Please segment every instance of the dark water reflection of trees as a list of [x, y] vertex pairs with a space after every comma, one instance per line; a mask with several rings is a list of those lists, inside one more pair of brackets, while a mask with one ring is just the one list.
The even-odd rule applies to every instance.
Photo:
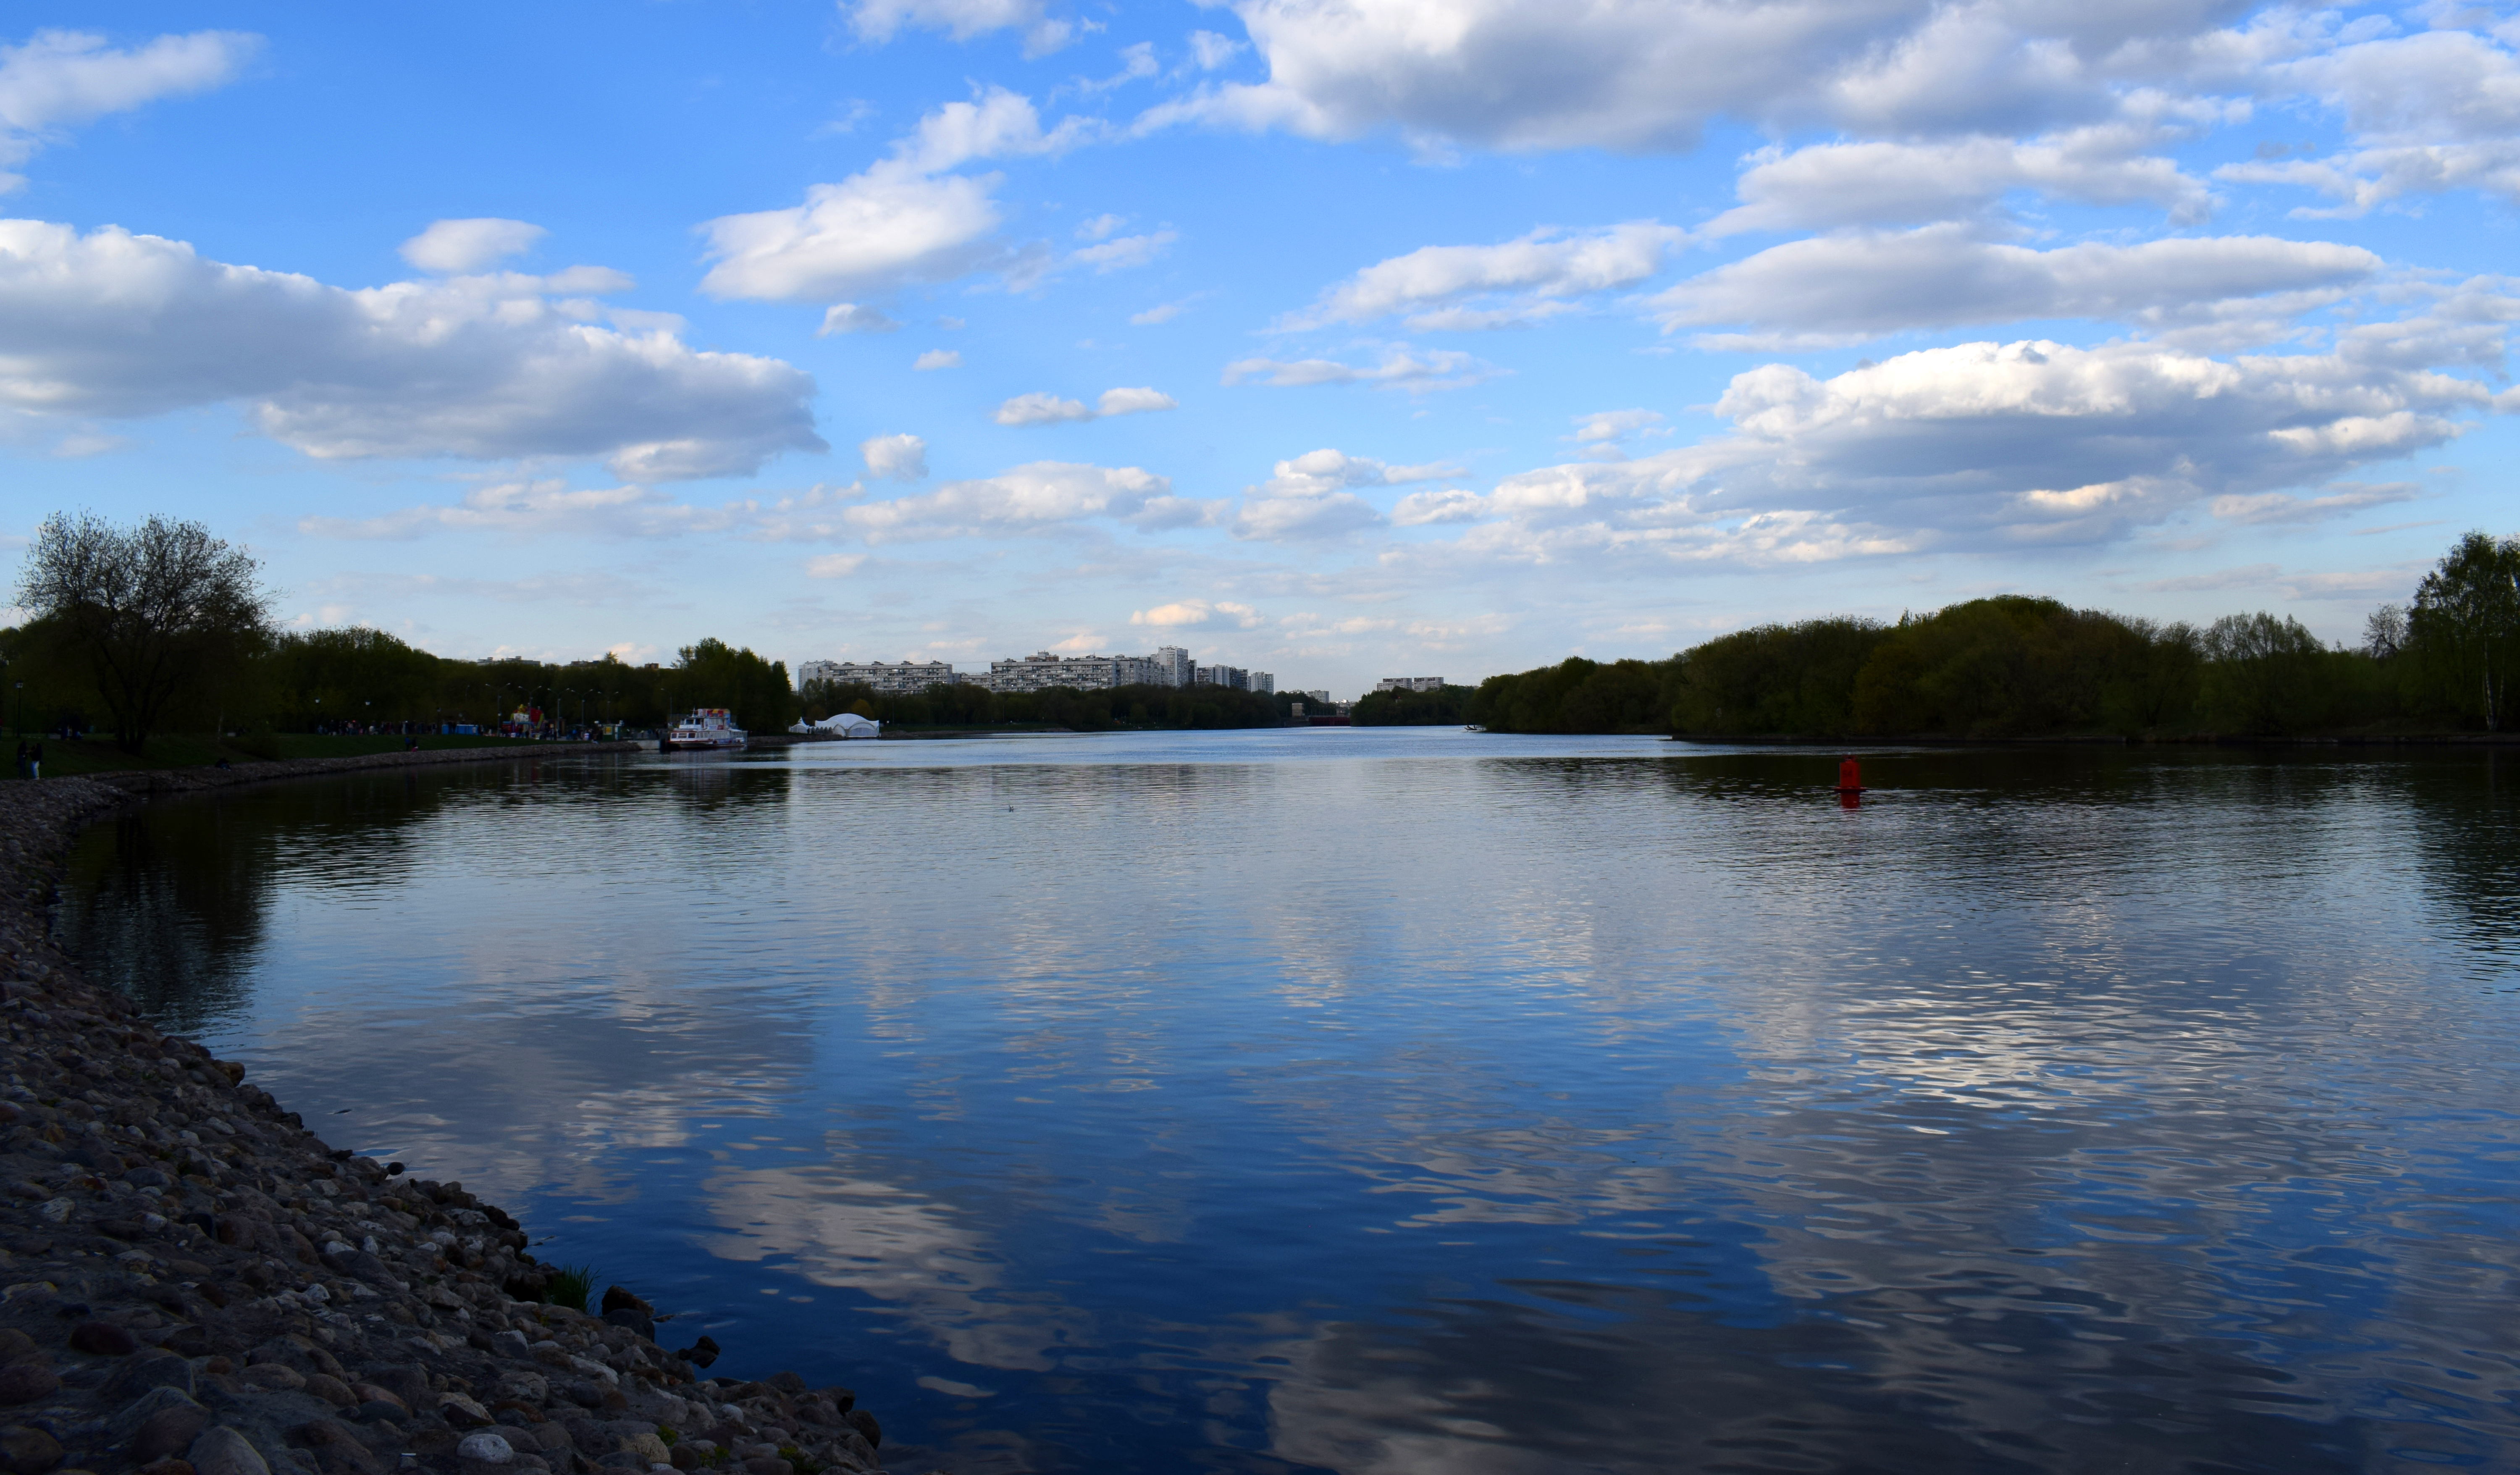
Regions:
[[122, 989], [166, 1027], [195, 1033], [242, 1010], [264, 945], [274, 898], [292, 884], [382, 894], [406, 880], [421, 855], [418, 833], [452, 809], [490, 806], [511, 813], [518, 846], [540, 844], [553, 787], [631, 795], [660, 786], [671, 789], [687, 816], [712, 822], [782, 807], [791, 778], [786, 769], [716, 764], [640, 770], [555, 762], [396, 771], [328, 782], [256, 786], [156, 802], [95, 827], [73, 850], [56, 938], [96, 978]]

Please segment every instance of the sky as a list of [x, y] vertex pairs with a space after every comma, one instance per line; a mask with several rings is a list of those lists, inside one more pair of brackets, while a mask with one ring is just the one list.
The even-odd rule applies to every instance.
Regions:
[[658, 660], [708, 635], [783, 659], [942, 659], [967, 669], [1036, 650], [1133, 654], [1167, 645], [1347, 697], [1388, 675], [1475, 679], [1578, 655], [1659, 657], [1730, 629], [1838, 612], [1887, 618], [2001, 592], [2172, 620], [2268, 608], [2347, 643], [2467, 528], [2510, 533], [2512, 205], [2520, 197], [2520, 19], [2452, 3], [2322, 10], [2187, 0], [1236, 0], [1122, 7], [1057, 0], [266, 6], [21, 4], [0, 21], [0, 560], [55, 512], [195, 517], [260, 556], [288, 626], [371, 625], [446, 655]]

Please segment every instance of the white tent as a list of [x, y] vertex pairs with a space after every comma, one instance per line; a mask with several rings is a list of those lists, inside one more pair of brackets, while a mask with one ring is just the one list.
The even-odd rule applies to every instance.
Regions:
[[877, 738], [879, 735], [880, 723], [850, 712], [841, 712], [812, 725], [813, 732], [847, 738]]

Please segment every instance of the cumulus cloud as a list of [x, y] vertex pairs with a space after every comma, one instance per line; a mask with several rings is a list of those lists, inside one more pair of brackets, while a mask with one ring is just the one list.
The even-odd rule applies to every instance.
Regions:
[[1095, 407], [1047, 393], [1028, 393], [1004, 401], [991, 416], [998, 425], [1009, 426], [1025, 426], [1090, 421], [1096, 419], [1177, 408], [1177, 402], [1167, 395], [1148, 387], [1116, 387], [1103, 392]]
[[915, 434], [900, 433], [874, 437], [861, 443], [860, 450], [869, 474], [881, 478], [904, 481], [918, 481], [928, 474], [925, 459], [926, 443]]
[[963, 364], [962, 354], [957, 350], [931, 349], [921, 352], [914, 361], [913, 370], [922, 372], [958, 368]]
[[1211, 602], [1200, 599], [1189, 599], [1131, 613], [1131, 625], [1175, 628], [1201, 625], [1222, 619], [1243, 629], [1258, 628], [1265, 620], [1253, 606], [1233, 602]]
[[1444, 465], [1396, 466], [1327, 447], [1277, 463], [1270, 479], [1246, 489], [1240, 509], [1230, 524], [1236, 537], [1268, 541], [1312, 541], [1338, 537], [1385, 522], [1382, 514], [1351, 488], [1407, 484], [1457, 474], [1461, 468]]
[[2088, 243], [2046, 251], [1975, 239], [1965, 226], [1946, 225], [1894, 234], [1858, 233], [1791, 242], [1680, 284], [1652, 300], [1664, 330], [1718, 324], [1752, 324], [1788, 342], [1843, 342], [1901, 330], [2032, 319], [2093, 318], [2161, 326], [2255, 319], [2284, 325], [2304, 307], [2365, 281], [2383, 266], [2378, 256], [2357, 246], [2258, 237], [2163, 240], [2131, 246]]
[[982, 270], [1021, 271], [1023, 257], [990, 239], [1002, 220], [993, 197], [1000, 175], [971, 176], [948, 172], [976, 160], [1058, 153], [1082, 141], [1093, 125], [1074, 117], [1046, 132], [1029, 99], [993, 87], [974, 101], [953, 103], [926, 115], [913, 134], [895, 143], [889, 156], [841, 182], [812, 186], [801, 206], [719, 217], [703, 225], [711, 264], [700, 289], [721, 298], [825, 303], [910, 283], [944, 281]]
[[1142, 266], [1153, 260], [1179, 237], [1169, 229], [1145, 234], [1112, 239], [1072, 251], [1066, 260], [1071, 264], [1091, 268], [1099, 274]]
[[544, 228], [518, 220], [487, 217], [438, 220], [401, 246], [400, 254], [411, 265], [425, 271], [449, 274], [472, 272], [501, 259], [523, 252], [548, 234]]
[[2111, 123], [2028, 142], [1982, 136], [1927, 141], [1860, 141], [1760, 151], [1735, 182], [1741, 203], [1707, 224], [1705, 234], [1918, 224], [1981, 214], [2016, 189], [2097, 205], [2158, 205], [2178, 224], [2193, 223], [2209, 215], [2214, 201], [2206, 186], [2166, 157], [2139, 155], [2136, 148], [2153, 141], [2152, 132]]
[[1598, 147], [1628, 151], [1689, 148], [1709, 120], [1725, 115], [1774, 127], [1823, 126], [1870, 136], [2033, 133], [2096, 122], [2113, 113], [2126, 81], [2196, 67], [2182, 47], [2216, 30], [2232, 12], [2226, 0], [2164, 0], [2136, 9], [1830, 0], [1741, 6], [1650, 0], [1570, 7], [1551, 0], [1465, 0], [1434, 10], [1418, 0], [1239, 0], [1234, 7], [1270, 69], [1265, 82], [1207, 87], [1149, 112], [1144, 127], [1188, 120], [1342, 138], [1390, 127], [1412, 137], [1512, 150]]
[[2402, 197], [2473, 188], [2520, 203], [2520, 58], [2494, 40], [2457, 28], [2437, 28], [2409, 35], [2366, 39], [2277, 64], [2272, 70], [2272, 85], [2298, 90], [2342, 113], [2359, 146], [2326, 159], [2228, 164], [2216, 177], [2239, 182], [2303, 184], [2340, 201], [2333, 209], [2297, 211], [2305, 215], [2357, 215]]
[[903, 27], [942, 30], [959, 42], [1000, 30], [1021, 30], [1025, 56], [1036, 57], [1055, 52], [1068, 43], [1076, 32], [1072, 22], [1049, 17], [1043, 0], [842, 0], [842, 8], [860, 38], [878, 44], [890, 41]]
[[345, 291], [300, 276], [207, 260], [186, 244], [106, 226], [81, 237], [72, 227], [30, 220], [0, 220], [0, 405], [26, 415], [131, 418], [218, 403], [238, 403], [259, 431], [317, 458], [601, 458], [624, 478], [644, 481], [750, 472], [781, 451], [826, 449], [812, 426], [813, 379], [778, 359], [691, 349], [665, 329], [629, 333], [588, 322], [597, 305], [549, 295], [557, 283], [573, 291], [627, 282], [616, 273], [591, 268], [548, 278], [491, 274]]
[[10, 171], [68, 128], [166, 98], [207, 91], [229, 83], [259, 51], [262, 38], [248, 33], [207, 30], [182, 35], [161, 35], [135, 49], [112, 48], [101, 34], [45, 28], [21, 44], [0, 44], [0, 194], [22, 186], [23, 178]]
[[856, 334], [882, 334], [897, 331], [902, 325], [876, 308], [862, 304], [842, 302], [827, 308], [824, 320], [817, 333], [818, 336]]
[[[2433, 373], [2372, 366], [2340, 354], [2215, 358], [2151, 343], [2118, 343], [2091, 349], [2028, 340], [1920, 350], [1825, 380], [1781, 364], [1737, 375], [1714, 408], [1732, 428], [1701, 443], [1615, 464], [1574, 463], [1509, 475], [1465, 514], [1479, 521], [1458, 544], [1462, 551], [1529, 561], [1609, 558], [1806, 561], [1929, 547], [2104, 542], [2216, 500], [2323, 484], [2354, 469], [2438, 446], [2460, 433], [2459, 414], [2488, 405], [2481, 385]], [[2236, 514], [2272, 515], [2275, 503], [2228, 503]]]
[[1147, 526], [1175, 525], [1185, 502], [1172, 496], [1168, 479], [1139, 468], [1106, 468], [1085, 464], [1040, 462], [1018, 467], [994, 476], [946, 483], [933, 491], [850, 507], [840, 513], [840, 522], [870, 542], [1032, 533], [1096, 518]]
[[[1334, 323], [1360, 323], [1411, 311], [1410, 327], [1421, 329], [1508, 327], [1564, 309], [1563, 298], [1630, 287], [1660, 271], [1666, 253], [1686, 240], [1688, 233], [1647, 220], [1578, 234], [1548, 227], [1498, 246], [1430, 246], [1372, 265], [1328, 291], [1314, 306], [1280, 323], [1282, 330], [1313, 328]], [[1482, 305], [1461, 306], [1464, 299], [1482, 299]]]
[[1400, 346], [1387, 350], [1379, 364], [1361, 366], [1322, 358], [1288, 361], [1258, 357], [1232, 362], [1223, 372], [1222, 382], [1229, 386], [1253, 381], [1276, 387], [1298, 387], [1330, 384], [1366, 383], [1406, 388], [1412, 392], [1465, 387], [1494, 377], [1500, 370], [1462, 351], [1433, 350], [1420, 354]]

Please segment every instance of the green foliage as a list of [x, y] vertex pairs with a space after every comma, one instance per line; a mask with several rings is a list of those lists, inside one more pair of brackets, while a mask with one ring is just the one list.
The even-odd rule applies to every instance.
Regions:
[[1467, 702], [1464, 715], [1469, 722], [1495, 732], [1537, 733], [1619, 733], [1659, 731], [1671, 708], [1679, 659], [1651, 663], [1628, 659], [1605, 665], [1576, 656], [1553, 667], [1485, 680]]
[[716, 1469], [724, 1467], [730, 1462], [731, 1453], [727, 1447], [718, 1445], [702, 1453], [698, 1462], [705, 1468]]
[[2462, 537], [2419, 585], [2411, 608], [2406, 612], [2406, 679], [2418, 695], [2493, 732], [2504, 731], [2520, 713], [2520, 540], [2473, 532]]
[[679, 1442], [679, 1432], [671, 1425], [660, 1424], [655, 1427], [659, 1441], [670, 1449]]
[[1457, 726], [1467, 722], [1469, 706], [1475, 694], [1475, 688], [1447, 684], [1434, 692], [1402, 691], [1370, 693], [1351, 707], [1351, 722], [1358, 726], [1396, 725], [1432, 726]]
[[817, 1475], [827, 1467], [823, 1462], [810, 1456], [795, 1444], [790, 1443], [780, 1447], [779, 1455], [790, 1465], [797, 1475]]
[[1884, 638], [1883, 628], [1875, 621], [1842, 617], [1757, 627], [1702, 644], [1677, 657], [1670, 721], [1675, 731], [1749, 735], [1837, 734], [1851, 729], [1850, 705], [1859, 673]]
[[2328, 724], [2341, 693], [2330, 678], [2332, 665], [2354, 662], [2356, 656], [2331, 651], [2296, 619], [2259, 612], [2219, 618], [2201, 638], [2206, 660], [2199, 705], [2206, 725], [2214, 731], [2246, 736], [2280, 736], [2316, 730]]
[[598, 1279], [596, 1268], [590, 1263], [573, 1267], [556, 1267], [546, 1281], [543, 1294], [545, 1302], [586, 1313]]
[[1960, 737], [2007, 737], [2054, 734], [2140, 733], [2183, 721], [2194, 697], [2195, 643], [2190, 631], [2098, 611], [2071, 609], [2055, 600], [2006, 596], [1968, 602], [1920, 617], [1903, 617], [1867, 660], [1855, 683], [1852, 732], [1879, 735], [1928, 734]]
[[746, 648], [735, 648], [712, 637], [679, 650], [678, 662], [665, 686], [673, 710], [683, 712], [701, 707], [725, 707], [733, 710], [737, 725], [752, 733], [779, 733], [796, 721], [796, 703], [784, 663], [767, 660]]

